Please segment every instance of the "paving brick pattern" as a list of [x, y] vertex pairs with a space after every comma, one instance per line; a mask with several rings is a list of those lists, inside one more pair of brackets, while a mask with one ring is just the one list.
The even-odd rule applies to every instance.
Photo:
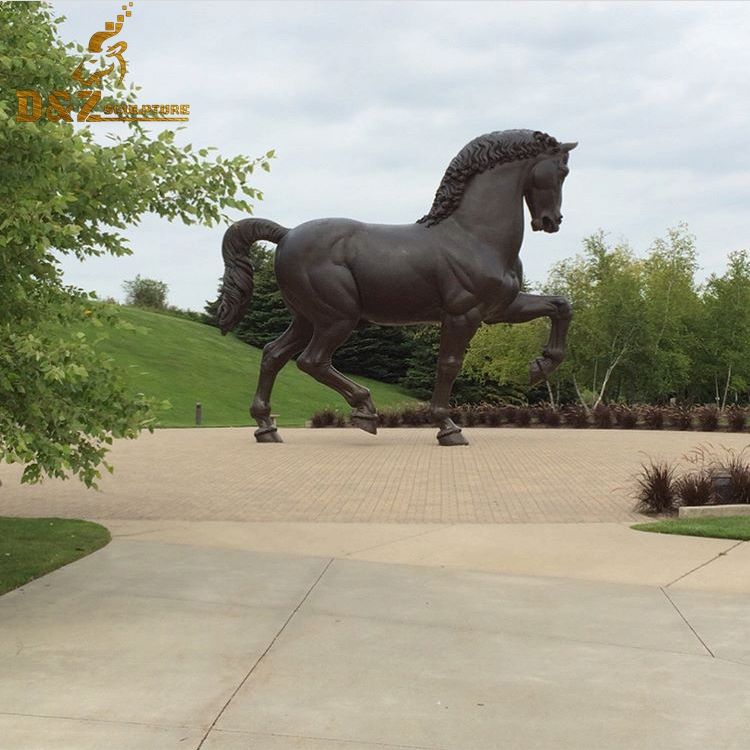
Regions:
[[383, 429], [374, 437], [353, 429], [283, 429], [285, 444], [258, 445], [247, 428], [207, 429], [161, 430], [133, 441], [118, 441], [110, 457], [116, 472], [102, 479], [100, 492], [87, 491], [76, 482], [47, 481], [42, 486], [18, 486], [19, 467], [0, 466], [0, 515], [72, 516], [92, 518], [257, 521], [463, 523], [542, 523], [630, 521], [641, 517], [634, 513], [631, 492], [634, 474], [645, 457], [677, 458], [699, 444], [725, 445], [739, 450], [748, 443], [748, 435], [610, 430], [468, 428], [471, 447], [445, 448], [436, 445], [434, 429]]

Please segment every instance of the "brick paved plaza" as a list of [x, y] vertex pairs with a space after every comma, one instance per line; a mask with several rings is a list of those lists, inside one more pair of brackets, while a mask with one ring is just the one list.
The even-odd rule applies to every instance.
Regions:
[[355, 429], [282, 429], [285, 444], [257, 445], [249, 428], [161, 430], [132, 441], [119, 441], [110, 455], [116, 474], [102, 478], [100, 493], [83, 490], [77, 482], [47, 482], [37, 487], [18, 487], [18, 467], [0, 467], [3, 483], [1, 511], [6, 514], [58, 515], [113, 519], [179, 519], [183, 520], [441, 523], [535, 523], [624, 522], [637, 519], [629, 489], [640, 464], [648, 457], [676, 458], [697, 445], [710, 443], [739, 449], [748, 443], [747, 435], [699, 433], [549, 429], [466, 428], [471, 446], [447, 449], [436, 445], [434, 429], [383, 429], [374, 437]]

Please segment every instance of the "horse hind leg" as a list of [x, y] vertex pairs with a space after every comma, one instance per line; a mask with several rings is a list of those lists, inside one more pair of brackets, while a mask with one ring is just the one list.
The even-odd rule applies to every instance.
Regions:
[[352, 408], [351, 421], [353, 425], [371, 434], [377, 434], [377, 426], [378, 416], [371, 398], [370, 391], [339, 372], [332, 365], [332, 354], [349, 336], [356, 326], [357, 320], [342, 320], [325, 326], [316, 326], [311, 340], [297, 361], [298, 367], [320, 382], [338, 392]]
[[254, 434], [257, 441], [262, 443], [283, 442], [271, 417], [271, 408], [270, 399], [273, 386], [278, 373], [289, 360], [306, 346], [312, 335], [312, 325], [298, 315], [280, 337], [266, 345], [263, 350], [257, 387], [249, 412], [259, 425]]

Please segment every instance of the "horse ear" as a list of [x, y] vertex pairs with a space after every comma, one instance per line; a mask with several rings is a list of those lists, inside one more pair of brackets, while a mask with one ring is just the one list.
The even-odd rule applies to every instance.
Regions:
[[563, 152], [568, 152], [576, 148], [578, 144], [578, 142], [571, 142], [567, 143], [562, 143], [560, 147]]

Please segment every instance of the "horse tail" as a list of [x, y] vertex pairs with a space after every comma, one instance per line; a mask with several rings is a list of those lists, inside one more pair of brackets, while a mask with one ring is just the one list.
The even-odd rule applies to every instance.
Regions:
[[222, 253], [225, 267], [217, 315], [219, 327], [223, 336], [234, 328], [244, 316], [250, 305], [254, 284], [254, 269], [248, 254], [249, 247], [258, 240], [267, 240], [277, 244], [290, 230], [270, 220], [251, 218], [238, 221], [228, 228], [222, 241]]

